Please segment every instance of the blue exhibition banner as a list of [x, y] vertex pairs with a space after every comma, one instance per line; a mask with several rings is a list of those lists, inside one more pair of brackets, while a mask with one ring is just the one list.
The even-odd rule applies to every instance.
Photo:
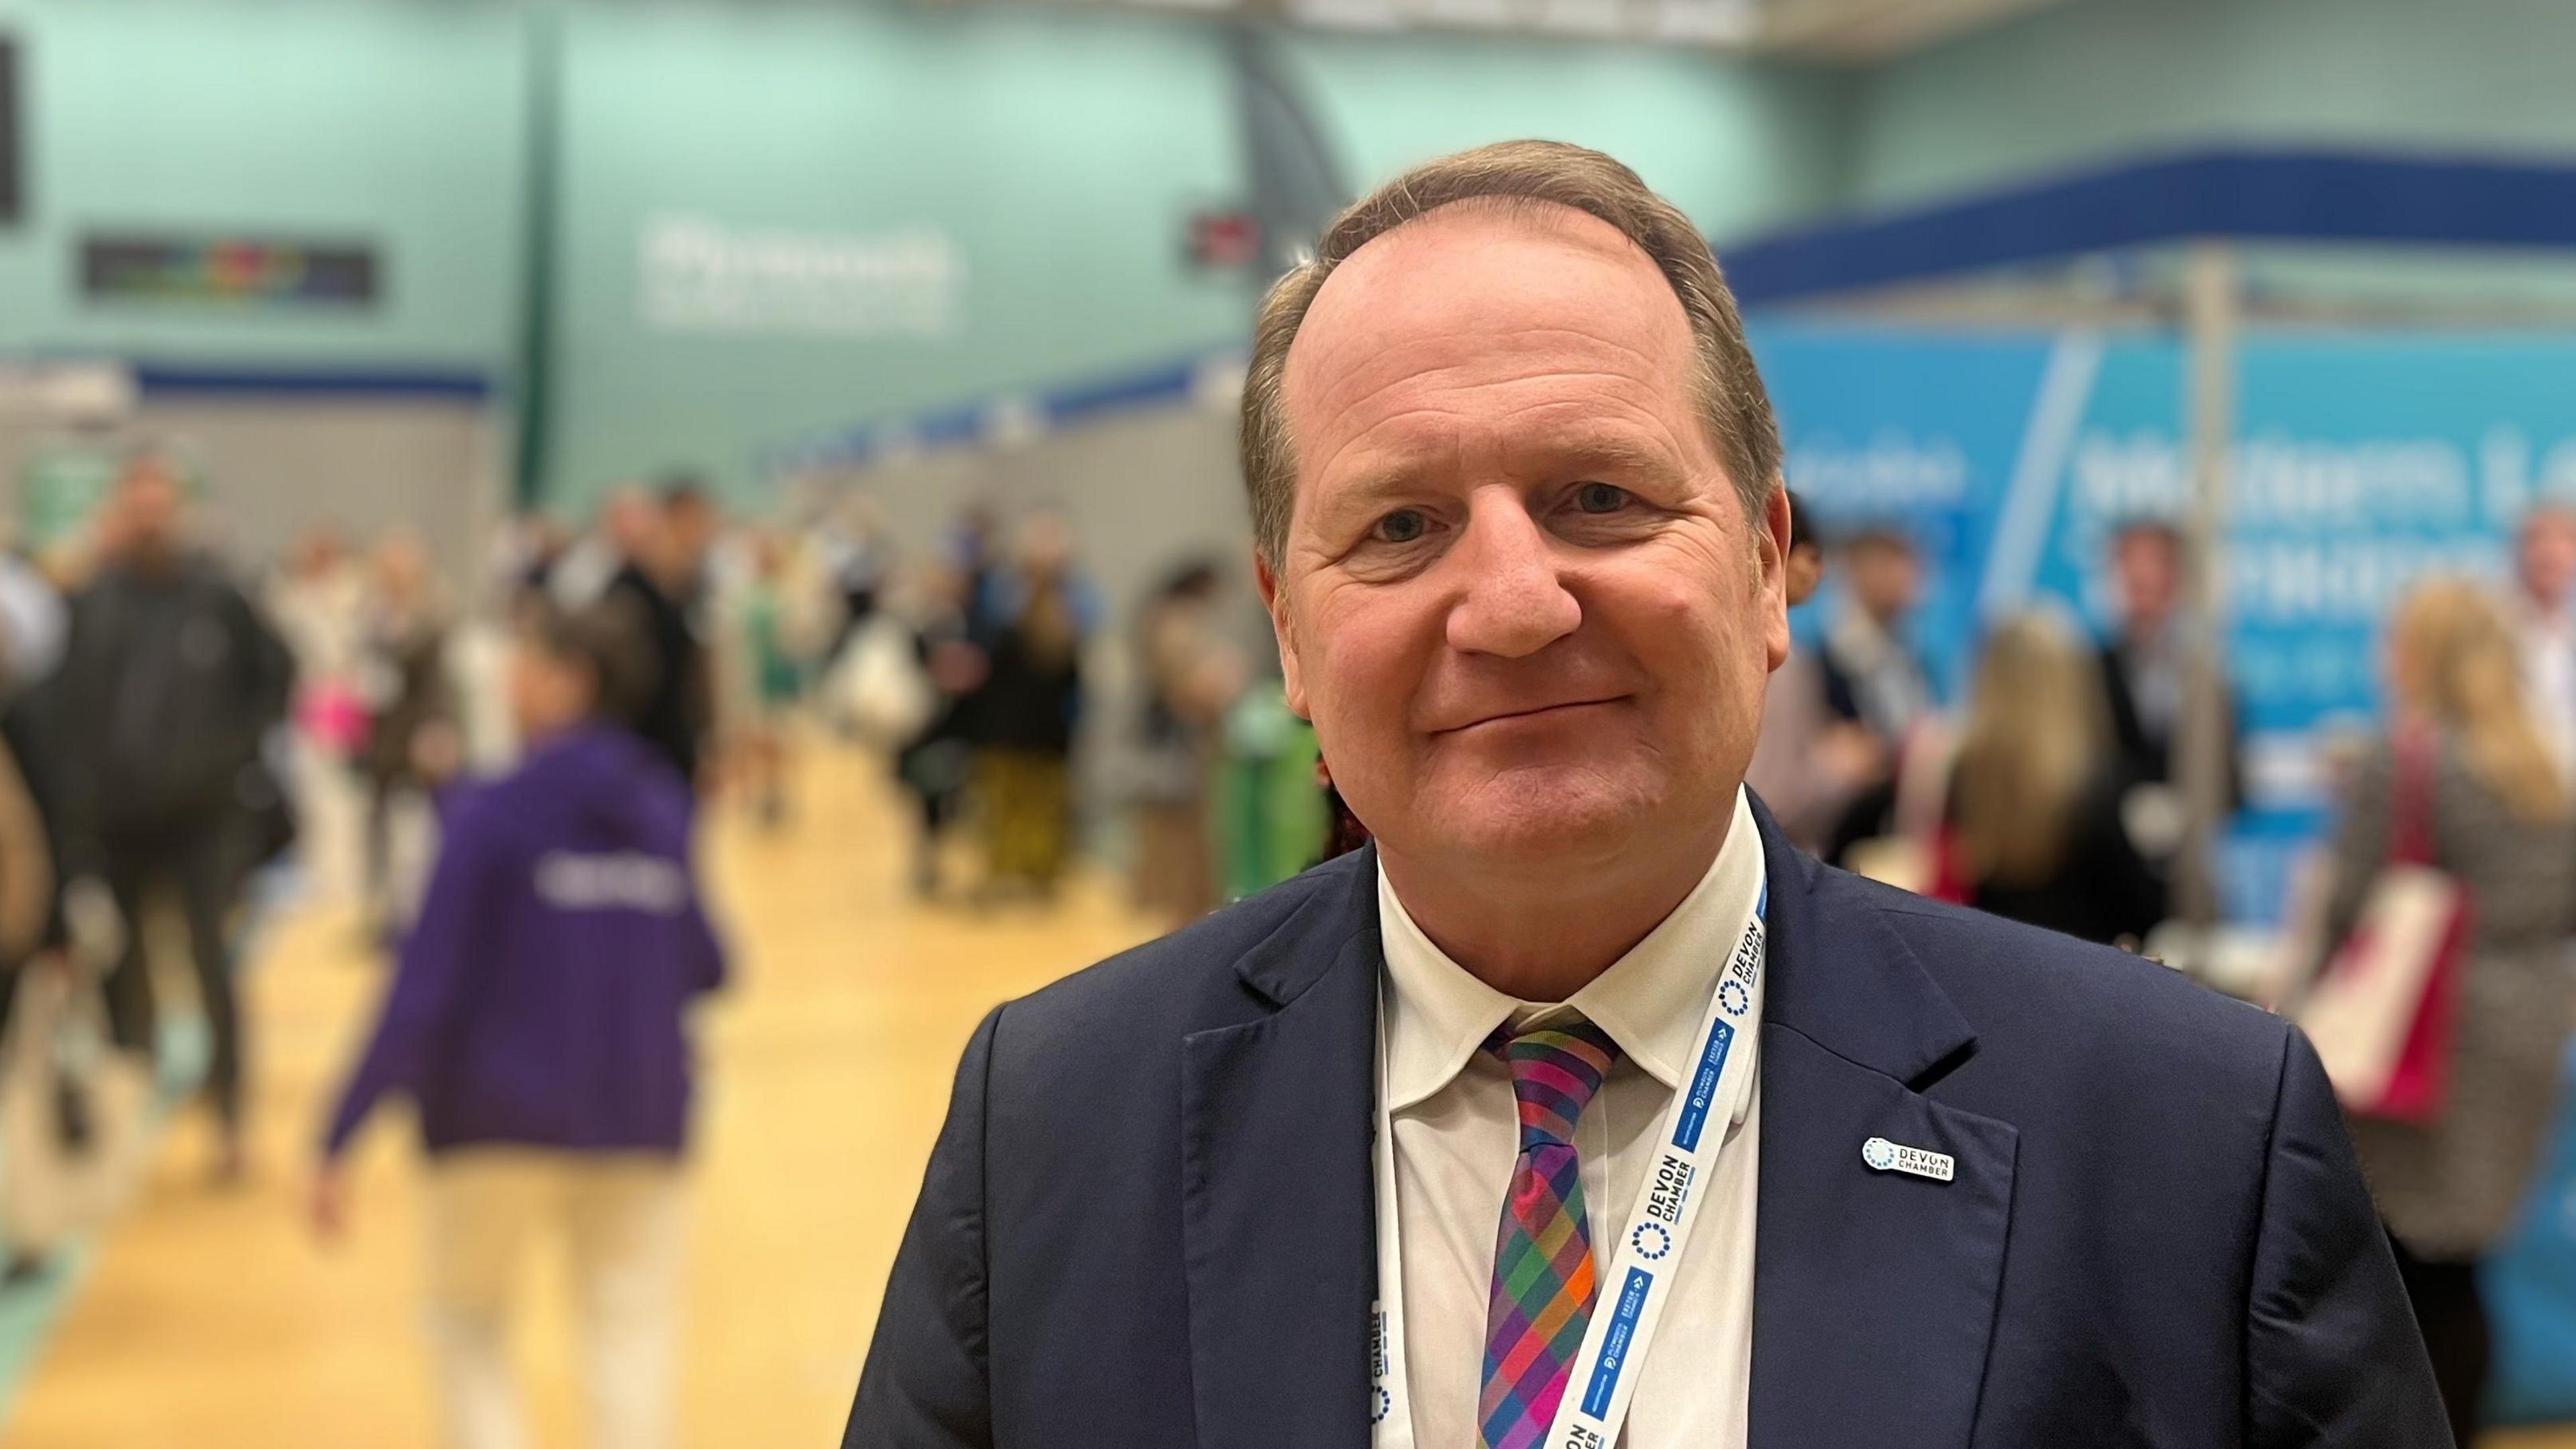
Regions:
[[[2429, 570], [2497, 574], [2513, 524], [2536, 497], [2576, 498], [2576, 337], [2254, 331], [2240, 349], [2237, 434], [2223, 544], [2231, 678], [2245, 735], [2249, 806], [2231, 834], [2224, 869], [2233, 916], [2267, 921], [2277, 911], [2289, 862], [2322, 827], [2328, 804], [2319, 745], [2336, 730], [2361, 727], [2377, 713], [2379, 628], [2397, 594]], [[2154, 334], [1928, 332], [1801, 322], [1756, 326], [1754, 343], [1783, 423], [1789, 478], [1825, 525], [1895, 524], [1917, 540], [1932, 571], [1917, 634], [1942, 686], [1957, 699], [1987, 620], [2050, 599], [2099, 630], [2113, 621], [2102, 560], [2109, 534], [2133, 518], [2180, 519], [2190, 491], [2182, 424], [2184, 353], [2172, 337]]]

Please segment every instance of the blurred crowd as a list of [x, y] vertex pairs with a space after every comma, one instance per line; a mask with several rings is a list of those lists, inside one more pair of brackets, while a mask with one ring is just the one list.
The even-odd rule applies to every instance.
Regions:
[[[582, 1278], [604, 1443], [659, 1443], [676, 1298], [692, 1003], [726, 977], [690, 844], [706, 810], [735, 808], [766, 829], [794, 820], [800, 751], [838, 737], [870, 748], [908, 809], [908, 886], [936, 908], [1012, 907], [1051, 900], [1087, 850], [1127, 860], [1136, 908], [1174, 926], [1365, 840], [1333, 793], [1311, 729], [1286, 708], [1252, 590], [1218, 558], [1179, 558], [1116, 612], [1060, 512], [968, 505], [933, 546], [906, 552], [864, 492], [820, 492], [749, 520], [686, 476], [613, 490], [579, 530], [539, 513], [513, 519], [461, 579], [401, 530], [359, 544], [316, 526], [264, 570], [206, 546], [180, 464], [138, 451], [78, 540], [39, 557], [0, 552], [0, 1218], [17, 1283], [130, 1189], [154, 1102], [189, 1094], [211, 1111], [219, 1182], [250, 1171], [240, 961], [279, 882], [346, 896], [397, 969], [323, 1138], [312, 1216], [335, 1232], [353, 1209], [338, 1163], [378, 1100], [410, 1097], [430, 1159], [430, 1292], [443, 1384], [465, 1443], [515, 1442], [506, 1352], [508, 1261], [531, 1234], [563, 1234]], [[1799, 507], [1785, 569], [1797, 642], [1772, 683], [1750, 781], [1790, 838], [1823, 857], [1907, 888], [2096, 940], [2153, 949], [2200, 848], [2244, 796], [2227, 682], [2189, 608], [2190, 546], [2172, 524], [2144, 519], [2112, 531], [2100, 560], [2111, 624], [2096, 635], [2050, 605], [1992, 620], [1961, 698], [1944, 699], [1916, 620], [1930, 580], [1903, 530], [1863, 523], [1820, 533]], [[2576, 511], [2543, 506], [2521, 522], [2507, 584], [2428, 577], [2398, 601], [2386, 630], [2386, 715], [2330, 753], [2335, 822], [2292, 909], [2265, 1004], [2294, 1012], [2363, 933], [2392, 863], [2437, 870], [2466, 896], [2439, 1114], [2355, 1114], [2354, 1128], [2448, 1392], [2472, 1405], [2488, 1352], [2475, 1268], [2500, 1242], [2541, 1158], [2576, 981]], [[2196, 768], [2185, 743], [2195, 717], [2214, 723]]]
[[12, 1286], [44, 1281], [72, 1242], [132, 1194], [163, 1111], [201, 1100], [213, 1126], [215, 1184], [240, 1183], [250, 1161], [253, 1056], [239, 986], [264, 918], [288, 899], [352, 903], [366, 955], [394, 963], [377, 1014], [320, 1135], [308, 1211], [327, 1239], [356, 1212], [344, 1162], [380, 1102], [407, 1098], [425, 1154], [428, 1316], [446, 1407], [460, 1443], [523, 1442], [506, 1347], [513, 1265], [534, 1238], [560, 1239], [574, 1269], [600, 1443], [667, 1443], [696, 1002], [726, 979], [725, 952], [700, 886], [692, 840], [709, 810], [737, 810], [769, 830], [794, 819], [799, 749], [836, 737], [869, 747], [910, 809], [909, 886], [935, 908], [1012, 908], [1052, 900], [1085, 845], [1131, 856], [1137, 909], [1173, 925], [1313, 864], [1330, 823], [1311, 733], [1251, 665], [1244, 629], [1260, 617], [1215, 561], [1178, 561], [1112, 631], [1109, 603], [1060, 513], [968, 506], [933, 547], [906, 554], [864, 494], [817, 494], [764, 519], [734, 517], [687, 476], [612, 490], [579, 530], [534, 512], [501, 528], [478, 568], [444, 567], [423, 539], [399, 528], [362, 541], [316, 524], [270, 561], [219, 548], [187, 466], [171, 453], [131, 453], [83, 528], [44, 552], [0, 552], [0, 1229]]
[[[2518, 523], [2507, 580], [2424, 576], [2396, 599], [2383, 631], [2381, 718], [2343, 730], [2320, 746], [2331, 824], [2288, 903], [2269, 970], [2248, 993], [2302, 1020], [2328, 1049], [2351, 1034], [2318, 1014], [2328, 986], [2389, 969], [2391, 940], [2415, 931], [2426, 977], [2420, 996], [2376, 1004], [2397, 1055], [2386, 1080], [2357, 1088], [2337, 1070], [2354, 1137], [2422, 1326], [2459, 1442], [2474, 1441], [2491, 1348], [2479, 1266], [2505, 1242], [2545, 1160], [2576, 998], [2576, 508], [2544, 503]], [[1963, 699], [1944, 706], [1912, 620], [1927, 585], [1921, 555], [1900, 531], [1861, 524], [1826, 540], [1800, 525], [1788, 565], [1793, 602], [1834, 581], [1773, 686], [1750, 779], [1793, 838], [1823, 857], [1898, 886], [2090, 939], [2151, 950], [2170, 940], [2194, 839], [2212, 840], [2245, 798], [2232, 693], [2187, 607], [2187, 539], [2171, 522], [2140, 519], [2110, 533], [2100, 570], [2113, 604], [2110, 628], [2092, 637], [2062, 607], [2024, 607], [1991, 621]], [[2196, 707], [2215, 722], [2200, 801], [2190, 798], [2185, 742]]]

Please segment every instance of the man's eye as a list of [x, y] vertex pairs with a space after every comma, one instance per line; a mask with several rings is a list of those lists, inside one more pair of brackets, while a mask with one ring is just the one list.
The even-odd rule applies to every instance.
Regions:
[[1427, 531], [1427, 522], [1419, 510], [1403, 509], [1391, 513], [1379, 521], [1374, 531], [1375, 537], [1382, 542], [1400, 544], [1418, 540]]
[[1575, 494], [1576, 507], [1582, 512], [1590, 514], [1607, 514], [1617, 512], [1627, 504], [1630, 496], [1625, 490], [1609, 484], [1591, 482], [1579, 485]]

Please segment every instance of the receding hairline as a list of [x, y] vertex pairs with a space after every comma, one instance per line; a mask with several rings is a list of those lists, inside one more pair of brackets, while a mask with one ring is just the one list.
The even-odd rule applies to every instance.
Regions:
[[1331, 265], [1301, 308], [1285, 355], [1293, 358], [1297, 341], [1303, 338], [1307, 324], [1341, 276], [1382, 243], [1411, 234], [1418, 236], [1427, 225], [1435, 229], [1465, 224], [1481, 217], [1521, 224], [1525, 230], [1545, 233], [1628, 263], [1641, 264], [1657, 283], [1657, 290], [1671, 300], [1687, 334], [1692, 329], [1689, 311], [1660, 263], [1641, 243], [1614, 224], [1580, 207], [1545, 198], [1510, 195], [1478, 195], [1447, 202], [1399, 222], [1354, 247]]
[[1455, 227], [1483, 217], [1521, 224], [1525, 230], [1545, 233], [1626, 264], [1641, 265], [1654, 284], [1653, 291], [1671, 305], [1671, 319], [1680, 325], [1687, 384], [1696, 395], [1711, 384], [1690, 311], [1660, 262], [1636, 239], [1616, 225], [1583, 208], [1547, 198], [1505, 194], [1487, 194], [1459, 198], [1411, 216], [1364, 241], [1336, 260], [1307, 298], [1281, 357], [1275, 401], [1282, 444], [1293, 467], [1298, 465], [1298, 438], [1288, 423], [1300, 370], [1297, 351], [1314, 317], [1342, 275], [1380, 243], [1415, 232], [1427, 224]]

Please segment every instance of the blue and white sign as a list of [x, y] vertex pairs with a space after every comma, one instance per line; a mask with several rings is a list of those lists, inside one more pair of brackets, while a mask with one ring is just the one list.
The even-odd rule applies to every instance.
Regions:
[[[2231, 678], [2246, 736], [2249, 802], [2224, 862], [2233, 916], [2270, 919], [2289, 856], [2321, 826], [2326, 806], [2314, 748], [2321, 731], [2376, 715], [2378, 631], [2396, 595], [2427, 570], [2499, 571], [2513, 524], [2537, 497], [2576, 498], [2576, 340], [2464, 335], [2256, 336], [2239, 353], [2239, 427], [2224, 545]], [[1917, 629], [1938, 681], [1957, 698], [1984, 622], [2035, 598], [2053, 597], [2103, 628], [2112, 622], [2102, 560], [2109, 533], [2136, 517], [2180, 518], [2190, 488], [2182, 426], [2184, 351], [2171, 338], [2036, 334], [1960, 336], [1806, 324], [1757, 327], [1755, 347], [1783, 423], [1789, 480], [1824, 522], [1896, 523], [1916, 537], [1932, 573]]]

